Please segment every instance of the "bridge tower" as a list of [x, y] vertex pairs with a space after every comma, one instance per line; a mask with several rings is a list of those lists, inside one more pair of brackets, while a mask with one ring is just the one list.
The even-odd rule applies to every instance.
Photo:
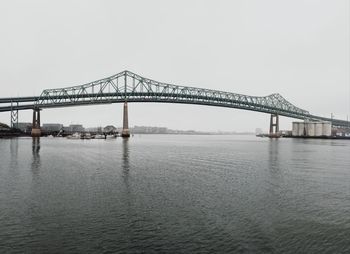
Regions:
[[278, 137], [279, 133], [279, 118], [278, 114], [271, 114], [270, 121], [270, 131], [269, 133], [270, 137]]
[[127, 95], [127, 87], [128, 89], [127, 83], [128, 79], [126, 70], [124, 73], [124, 100], [125, 98], [123, 109], [123, 127], [121, 135], [124, 138], [128, 138], [130, 137], [130, 133], [128, 123], [128, 112]]
[[31, 133], [32, 137], [39, 137], [41, 136], [40, 119], [40, 110], [39, 108], [35, 108], [33, 111], [33, 116], [32, 129]]
[[123, 111], [123, 129], [121, 135], [124, 138], [128, 138], [130, 137], [130, 133], [128, 123], [128, 106], [127, 101], [124, 102]]
[[[18, 128], [18, 109], [14, 110], [14, 108], [13, 110], [14, 104], [11, 100], [11, 128]], [[16, 102], [18, 108], [19, 104], [17, 101], [17, 104]]]

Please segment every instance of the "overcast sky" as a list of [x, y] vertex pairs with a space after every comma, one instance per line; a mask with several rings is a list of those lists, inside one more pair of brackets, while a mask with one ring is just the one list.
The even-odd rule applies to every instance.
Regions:
[[[78, 85], [118, 73], [126, 69], [152, 79], [175, 84], [222, 90], [250, 95], [263, 96], [278, 92], [295, 105], [313, 113], [329, 117], [332, 111], [336, 118], [346, 119], [350, 109], [349, 54], [349, 0], [211, 0], [186, 0], [93, 1], [3, 0], [0, 4], [0, 71], [1, 97], [39, 95], [43, 89]], [[131, 126], [136, 125], [164, 126], [175, 129], [254, 131], [256, 127], [268, 128], [270, 115], [234, 109], [190, 105], [154, 104], [129, 104], [129, 121]], [[122, 125], [122, 104], [113, 104], [42, 110], [42, 123], [81, 123], [87, 126]], [[24, 111], [20, 113], [20, 121], [30, 122], [32, 112]], [[282, 128], [290, 129], [293, 119], [282, 118]], [[0, 122], [9, 123], [10, 113], [0, 113]]]

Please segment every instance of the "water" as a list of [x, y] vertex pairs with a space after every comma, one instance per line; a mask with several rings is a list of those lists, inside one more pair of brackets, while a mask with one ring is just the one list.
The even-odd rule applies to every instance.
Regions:
[[137, 135], [128, 141], [118, 140], [69, 140], [61, 138], [44, 138], [38, 139], [25, 138], [0, 140], [0, 253], [315, 253], [350, 253], [350, 142], [345, 140], [305, 140], [287, 139], [273, 140], [244, 136], [205, 136]]

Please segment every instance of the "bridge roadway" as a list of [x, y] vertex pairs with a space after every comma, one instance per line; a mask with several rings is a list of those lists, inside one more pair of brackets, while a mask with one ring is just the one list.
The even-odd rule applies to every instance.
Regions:
[[251, 96], [215, 90], [168, 84], [145, 78], [129, 71], [124, 71], [115, 75], [82, 85], [55, 89], [44, 89], [40, 96], [5, 98], [0, 98], [0, 104], [5, 105], [0, 107], [0, 112], [11, 112], [22, 110], [52, 108], [76, 106], [84, 105], [132, 102], [173, 103], [191, 104], [234, 108], [259, 112], [305, 120], [328, 121], [332, 122], [333, 126], [342, 127], [349, 127], [349, 122], [344, 120], [334, 119], [313, 115], [307, 111], [295, 106], [278, 94], [273, 94], [263, 97]]

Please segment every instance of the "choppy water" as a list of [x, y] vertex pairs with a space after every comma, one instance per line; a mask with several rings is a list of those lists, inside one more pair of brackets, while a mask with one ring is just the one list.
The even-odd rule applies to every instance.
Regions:
[[145, 135], [132, 137], [129, 141], [118, 140], [75, 140], [42, 138], [38, 141], [27, 138], [0, 140], [0, 253], [315, 253], [350, 253], [350, 142], [331, 140], [299, 140], [289, 139], [271, 140], [245, 136], [194, 136]]

